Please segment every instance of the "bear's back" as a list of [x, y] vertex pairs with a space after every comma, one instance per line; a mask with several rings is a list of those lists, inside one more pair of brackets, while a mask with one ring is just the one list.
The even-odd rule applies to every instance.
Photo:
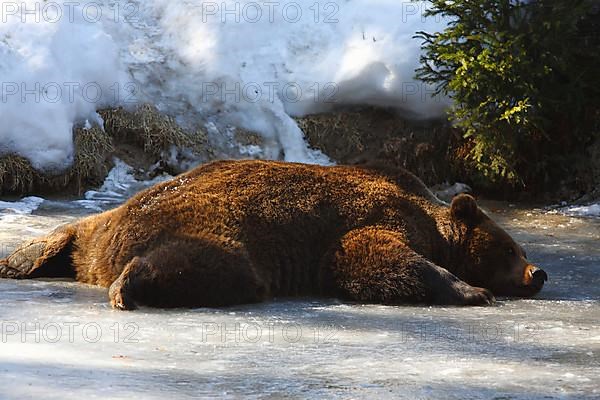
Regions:
[[[382, 173], [372, 168], [340, 166], [326, 167], [322, 166], [280, 162], [247, 160], [243, 161], [219, 161], [200, 166], [193, 170], [141, 192], [114, 211], [96, 217], [94, 228], [98, 233], [87, 236], [87, 242], [79, 247], [89, 249], [82, 256], [82, 260], [104, 254], [112, 254], [104, 270], [111, 270], [115, 273], [133, 257], [143, 255], [160, 244], [180, 240], [189, 244], [210, 237], [240, 243], [254, 264], [269, 271], [267, 275], [272, 276], [273, 291], [279, 293], [305, 292], [316, 283], [302, 277], [318, 276], [315, 271], [326, 253], [347, 232], [358, 227], [376, 225], [396, 230], [409, 230], [436, 229], [426, 209], [435, 206], [426, 197], [428, 190], [417, 178], [405, 171]], [[294, 284], [278, 286], [287, 276], [300, 276], [291, 280]]]
[[405, 170], [382, 170], [375, 167], [325, 166], [270, 161], [248, 160], [236, 161], [228, 160], [209, 163], [141, 192], [121, 207], [126, 216], [135, 218], [140, 222], [146, 221], [163, 230], [166, 225], [178, 230], [187, 225], [207, 227], [219, 234], [232, 234], [231, 230], [246, 223], [255, 223], [280, 225], [314, 217], [326, 221], [329, 214], [336, 214], [342, 220], [364, 220], [374, 213], [380, 212], [382, 208], [399, 207], [398, 202], [418, 202], [420, 207], [438, 201], [419, 179]]

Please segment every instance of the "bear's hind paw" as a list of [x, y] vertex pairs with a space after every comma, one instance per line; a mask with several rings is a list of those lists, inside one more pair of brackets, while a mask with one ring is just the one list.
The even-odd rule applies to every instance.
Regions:
[[43, 254], [46, 247], [46, 243], [42, 241], [32, 241], [21, 246], [14, 251], [10, 256], [5, 259], [0, 260], [0, 277], [2, 278], [21, 279], [29, 277], [36, 268], [36, 262]]
[[131, 296], [129, 296], [121, 278], [119, 278], [110, 286], [109, 291], [109, 297], [111, 306], [115, 309], [124, 311], [129, 310], [135, 310], [137, 307], [134, 301], [131, 300]]
[[8, 260], [4, 259], [3, 259], [1, 260], [0, 261], [0, 278], [18, 279], [19, 278], [23, 275], [19, 270], [14, 268], [9, 265]]

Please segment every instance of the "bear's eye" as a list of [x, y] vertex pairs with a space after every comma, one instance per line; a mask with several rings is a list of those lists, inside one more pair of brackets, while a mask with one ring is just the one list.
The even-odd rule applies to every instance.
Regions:
[[511, 247], [510, 246], [507, 250], [508, 254], [510, 255], [514, 255], [515, 253], [514, 249]]

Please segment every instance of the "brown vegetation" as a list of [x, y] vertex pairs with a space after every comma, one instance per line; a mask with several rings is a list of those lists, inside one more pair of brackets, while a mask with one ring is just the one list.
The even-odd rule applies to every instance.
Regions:
[[104, 130], [97, 126], [93, 126], [88, 129], [77, 127], [73, 130], [74, 160], [72, 166], [62, 171], [39, 171], [33, 168], [29, 160], [15, 154], [5, 154], [0, 157], [0, 194], [37, 194], [60, 193], [80, 194], [88, 188], [100, 185], [113, 165], [113, 157], [117, 156], [140, 171], [148, 171], [151, 166], [157, 163], [162, 164], [159, 172], [179, 173], [176, 167], [170, 164], [170, 152], [173, 147], [178, 151], [185, 149], [204, 161], [211, 159], [211, 153], [206, 141], [205, 132], [188, 132], [179, 127], [173, 119], [161, 113], [151, 105], [143, 105], [129, 110], [121, 108], [100, 110], [99, 113], [105, 121]]

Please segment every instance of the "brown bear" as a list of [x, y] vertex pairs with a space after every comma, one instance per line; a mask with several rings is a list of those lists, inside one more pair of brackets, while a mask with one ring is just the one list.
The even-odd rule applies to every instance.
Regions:
[[547, 278], [546, 273], [528, 262], [524, 251], [509, 235], [481, 211], [473, 197], [466, 195], [455, 196], [450, 207], [436, 198], [417, 177], [404, 170], [388, 170], [369, 167], [323, 166], [267, 161], [215, 161], [140, 192], [120, 207], [59, 228], [45, 237], [31, 241], [0, 262], [0, 278], [72, 277], [82, 282], [109, 287], [110, 304], [119, 309], [132, 309], [139, 305], [162, 307], [222, 306], [263, 301], [275, 297], [298, 296], [332, 296], [354, 301], [390, 304], [413, 303], [468, 305], [492, 304], [495, 295], [531, 296], [539, 292]]

